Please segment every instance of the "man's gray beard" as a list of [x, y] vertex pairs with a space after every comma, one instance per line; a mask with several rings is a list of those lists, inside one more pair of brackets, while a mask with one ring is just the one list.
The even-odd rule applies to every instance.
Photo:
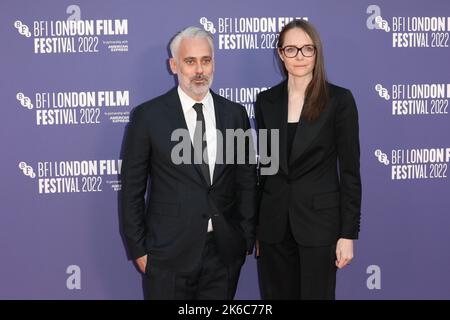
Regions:
[[207, 82], [205, 85], [199, 86], [191, 82], [189, 86], [189, 88], [195, 95], [202, 96], [207, 94], [211, 86], [213, 80], [213, 76], [211, 75], [207, 81]]

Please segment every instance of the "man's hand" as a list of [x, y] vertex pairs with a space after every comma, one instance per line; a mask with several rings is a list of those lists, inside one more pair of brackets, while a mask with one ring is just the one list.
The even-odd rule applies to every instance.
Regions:
[[259, 240], [256, 239], [255, 244], [255, 257], [258, 258], [260, 254], [260, 251]]
[[141, 257], [136, 259], [135, 261], [140, 271], [144, 274], [145, 274], [146, 267], [147, 263], [147, 255], [145, 255]]
[[337, 242], [336, 247], [336, 266], [340, 269], [344, 267], [349, 264], [352, 261], [353, 257], [353, 240], [349, 239], [340, 238]]

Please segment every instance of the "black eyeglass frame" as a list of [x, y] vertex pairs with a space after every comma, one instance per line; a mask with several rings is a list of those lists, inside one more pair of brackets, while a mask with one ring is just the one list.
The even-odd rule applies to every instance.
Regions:
[[[316, 55], [317, 51], [317, 49], [315, 45], [305, 45], [300, 48], [296, 46], [291, 45], [287, 46], [278, 48], [287, 58], [293, 58], [297, 57], [298, 53], [301, 52], [304, 57], [312, 57]], [[304, 49], [306, 47], [313, 47], [314, 49], [314, 53], [310, 56], [306, 56], [303, 51], [303, 47]], [[296, 54], [293, 56], [289, 56], [285, 53], [285, 49], [287, 48], [296, 48], [297, 50]]]

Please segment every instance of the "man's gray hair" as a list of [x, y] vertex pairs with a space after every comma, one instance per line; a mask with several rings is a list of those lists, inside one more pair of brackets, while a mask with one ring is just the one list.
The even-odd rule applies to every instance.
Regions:
[[206, 38], [210, 46], [212, 52], [212, 56], [214, 56], [214, 52], [213, 37], [211, 33], [201, 28], [191, 26], [184, 29], [175, 35], [172, 39], [170, 43], [170, 49], [172, 57], [175, 58], [177, 54], [181, 41], [186, 38]]

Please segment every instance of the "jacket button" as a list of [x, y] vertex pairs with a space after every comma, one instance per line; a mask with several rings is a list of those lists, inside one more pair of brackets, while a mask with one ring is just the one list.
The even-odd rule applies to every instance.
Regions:
[[209, 218], [208, 217], [208, 215], [206, 214], [202, 214], [202, 218], [205, 219]]

